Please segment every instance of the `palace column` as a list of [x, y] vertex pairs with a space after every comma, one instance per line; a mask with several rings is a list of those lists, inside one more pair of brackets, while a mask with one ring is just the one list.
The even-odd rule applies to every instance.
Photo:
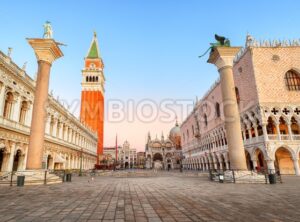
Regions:
[[280, 123], [281, 122], [277, 121], [275, 122], [276, 126], [276, 129], [279, 142], [280, 140], [281, 142], [281, 138], [280, 127], [279, 128]]
[[44, 145], [44, 140], [46, 121], [47, 114], [46, 110], [48, 98], [48, 93], [50, 72], [51, 66], [54, 60], [59, 58], [64, 55], [59, 48], [59, 44], [52, 39], [35, 39], [27, 39], [29, 44], [32, 46], [36, 55], [38, 64], [38, 69], [34, 99], [33, 106], [33, 110], [31, 126], [29, 141], [28, 154], [26, 169], [33, 170], [42, 169], [42, 161]]
[[11, 171], [13, 170], [13, 166], [15, 155], [16, 148], [16, 144], [15, 142], [11, 142], [10, 153], [9, 159], [7, 167], [7, 171]]
[[235, 56], [240, 49], [240, 47], [223, 47], [214, 47], [210, 55], [208, 62], [217, 66], [220, 75], [223, 104], [225, 121], [225, 125], [229, 155], [231, 169], [236, 170], [247, 170], [246, 160], [244, 147], [242, 139], [240, 117], [236, 97], [235, 87], [233, 75], [233, 60]]
[[13, 107], [12, 116], [12, 120], [17, 121], [15, 122], [19, 122], [20, 117], [21, 101], [21, 97], [18, 93], [14, 93], [14, 98], [16, 98], [14, 102], [15, 103]]
[[264, 138], [264, 141], [268, 141], [269, 140], [268, 135], [267, 128], [266, 130], [267, 123], [263, 122], [262, 125], [263, 134]]
[[256, 159], [251, 159], [253, 165], [253, 169], [256, 170], [257, 164], [257, 159], [255, 158]]
[[3, 115], [3, 111], [5, 102], [5, 86], [3, 82], [0, 82], [0, 115]]
[[299, 161], [299, 159], [298, 158], [294, 158], [293, 161], [294, 165], [295, 175], [300, 176]]

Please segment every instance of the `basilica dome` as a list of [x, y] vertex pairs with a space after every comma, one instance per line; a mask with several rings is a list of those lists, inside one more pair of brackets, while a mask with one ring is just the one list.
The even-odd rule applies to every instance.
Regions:
[[170, 130], [170, 135], [169, 133], [171, 141], [173, 141], [173, 139], [177, 138], [175, 137], [180, 137], [181, 133], [180, 135], [180, 128], [178, 123], [176, 120], [176, 123], [174, 127]]
[[178, 123], [176, 119], [176, 123], [175, 125], [170, 131], [169, 138], [174, 145], [175, 145], [176, 149], [180, 149], [181, 147], [181, 137], [180, 128]]

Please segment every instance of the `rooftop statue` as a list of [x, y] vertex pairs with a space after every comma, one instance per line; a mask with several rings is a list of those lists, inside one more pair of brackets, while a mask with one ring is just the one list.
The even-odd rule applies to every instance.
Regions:
[[44, 33], [43, 38], [48, 39], [52, 39], [53, 37], [53, 32], [51, 24], [49, 21], [45, 21], [47, 22], [43, 25], [44, 29]]
[[218, 41], [214, 43], [210, 43], [211, 46], [206, 50], [204, 54], [198, 57], [200, 58], [204, 56], [210, 51], [210, 53], [212, 53], [215, 47], [221, 46], [222, 47], [230, 47], [230, 41], [229, 39], [224, 37], [225, 36], [220, 36], [216, 34], [215, 35], [215, 40]]

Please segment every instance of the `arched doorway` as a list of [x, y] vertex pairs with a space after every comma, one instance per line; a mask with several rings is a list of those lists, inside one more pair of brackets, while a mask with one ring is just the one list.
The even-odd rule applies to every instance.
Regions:
[[163, 167], [163, 163], [162, 165], [163, 160], [163, 156], [159, 153], [155, 153], [157, 154], [154, 154], [153, 159], [153, 167], [156, 169], [162, 169]]
[[50, 155], [48, 155], [47, 160], [47, 169], [52, 169], [53, 159], [54, 158]]
[[216, 170], [220, 171], [222, 167], [221, 165], [220, 158], [217, 156], [215, 156], [216, 166]]
[[267, 169], [267, 165], [265, 160], [263, 152], [259, 149], [257, 148], [255, 152], [255, 156], [257, 161], [257, 169], [258, 173], [260, 171], [265, 171], [263, 170]]
[[19, 167], [21, 156], [21, 150], [17, 150], [17, 151], [14, 158], [13, 166], [12, 170], [15, 171], [17, 171]]
[[221, 160], [220, 164], [222, 165], [222, 169], [225, 170], [226, 170], [226, 166], [225, 159], [222, 153], [220, 156], [220, 162]]
[[167, 168], [168, 172], [172, 167], [171, 166], [171, 159], [167, 159]]
[[4, 160], [4, 149], [0, 149], [0, 171], [2, 171], [2, 167]]
[[247, 169], [251, 171], [254, 170], [253, 164], [251, 158], [250, 153], [246, 150], [245, 149], [245, 153], [246, 159]]
[[129, 167], [129, 163], [127, 162], [125, 162], [125, 169], [128, 169]]
[[161, 154], [160, 153], [156, 153], [153, 157], [153, 161], [163, 161], [163, 158]]
[[281, 174], [295, 174], [294, 165], [292, 157], [292, 155], [289, 150], [283, 147], [281, 147], [275, 151], [275, 169], [280, 171]]

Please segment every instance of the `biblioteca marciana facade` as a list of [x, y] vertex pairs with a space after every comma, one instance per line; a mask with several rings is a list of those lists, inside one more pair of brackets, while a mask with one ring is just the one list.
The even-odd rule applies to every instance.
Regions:
[[[11, 51], [6, 55], [0, 51], [0, 171], [18, 171], [25, 170], [26, 164], [31, 122], [32, 114], [32, 106], [34, 98], [35, 88], [35, 81], [26, 74], [25, 67], [19, 68], [12, 60], [10, 55]], [[82, 163], [82, 169], [89, 169], [93, 168], [97, 157], [97, 146], [98, 140], [97, 133], [93, 131], [82, 123], [74, 116], [56, 99], [50, 94], [48, 97], [48, 101], [45, 137], [43, 161], [43, 169], [79, 169]]]
[[[244, 144], [248, 170], [279, 170], [281, 174], [293, 174], [300, 175], [299, 167], [300, 135], [300, 40], [286, 41], [257, 41], [248, 34], [246, 44], [237, 55], [234, 62], [233, 69], [236, 97], [239, 109], [241, 125], [241, 131], [235, 133], [241, 133]], [[219, 170], [230, 169], [223, 109], [221, 85], [218, 79], [201, 100], [196, 103], [194, 109], [181, 125], [181, 137], [183, 153], [185, 158], [183, 162], [185, 169], [195, 169], [206, 170], [210, 169]]]

